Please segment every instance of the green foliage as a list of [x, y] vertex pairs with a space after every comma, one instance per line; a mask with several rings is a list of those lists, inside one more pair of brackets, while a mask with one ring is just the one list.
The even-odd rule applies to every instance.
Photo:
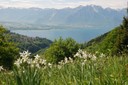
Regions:
[[18, 49], [15, 44], [9, 41], [9, 34], [8, 36], [7, 32], [3, 26], [0, 26], [0, 66], [4, 66], [4, 68], [9, 69], [11, 69], [13, 65], [14, 60], [14, 58], [15, 60], [18, 55], [18, 51], [19, 53]]
[[40, 38], [38, 37], [34, 38], [21, 35], [13, 33], [11, 33], [11, 38], [12, 36], [11, 41], [18, 43], [18, 49], [19, 47], [20, 51], [29, 50], [30, 52], [35, 53], [42, 49], [44, 49], [48, 47], [49, 47], [49, 45], [53, 42], [45, 38]]
[[73, 56], [78, 50], [80, 46], [78, 43], [71, 38], [68, 38], [64, 40], [61, 38], [57, 40], [55, 40], [53, 44], [51, 44], [50, 48], [48, 48], [44, 54], [44, 55], [48, 62], [49, 61], [55, 63], [56, 63], [62, 60], [66, 57], [73, 57]]

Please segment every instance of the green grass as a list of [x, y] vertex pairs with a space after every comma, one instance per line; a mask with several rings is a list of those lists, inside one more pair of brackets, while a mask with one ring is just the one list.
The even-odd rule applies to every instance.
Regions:
[[49, 69], [45, 69], [43, 72], [42, 85], [74, 85], [128, 85], [128, 58], [126, 57], [111, 57], [109, 58], [105, 58], [99, 59], [95, 61], [87, 61], [84, 66], [79, 62], [70, 63], [65, 65], [60, 69], [54, 68]]
[[[48, 67], [46, 68], [42, 68], [42, 74], [41, 85], [128, 85], [128, 57], [104, 57], [102, 58], [96, 58], [98, 59], [94, 61], [90, 60], [86, 61], [84, 65], [82, 64], [81, 59], [78, 59], [72, 62], [72, 63], [70, 62], [65, 64], [58, 67], [58, 65], [53, 65], [52, 68]], [[14, 77], [8, 75], [3, 77], [1, 72], [0, 77], [0, 81], [3, 82], [4, 82], [3, 84], [3, 85], [7, 85], [8, 84], [4, 84], [5, 83], [4, 78], [8, 78], [8, 76], [11, 77], [12, 80], [14, 80], [13, 82], [15, 82], [15, 81]], [[0, 83], [0, 85], [2, 84], [2, 83]], [[17, 84], [13, 84], [15, 85]]]

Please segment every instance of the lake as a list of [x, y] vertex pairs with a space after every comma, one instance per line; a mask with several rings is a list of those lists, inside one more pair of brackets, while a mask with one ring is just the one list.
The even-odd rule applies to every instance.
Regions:
[[70, 37], [76, 40], [77, 42], [82, 43], [86, 42], [102, 34], [106, 32], [106, 30], [104, 29], [88, 29], [82, 28], [78, 29], [74, 28], [76, 29], [71, 28], [73, 29], [57, 29], [43, 30], [11, 30], [11, 32], [12, 32], [24, 35], [31, 37], [38, 37], [45, 38], [49, 39], [53, 41], [54, 39], [58, 39], [60, 37], [65, 38], [63, 39]]

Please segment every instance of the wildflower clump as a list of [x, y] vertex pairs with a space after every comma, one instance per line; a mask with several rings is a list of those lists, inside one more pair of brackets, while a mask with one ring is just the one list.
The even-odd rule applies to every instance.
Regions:
[[[69, 65], [79, 63], [81, 63], [82, 66], [85, 65], [86, 62], [89, 61], [96, 61], [97, 58], [96, 55], [89, 53], [80, 49], [79, 49], [77, 53], [75, 54], [73, 58], [69, 57], [65, 57], [63, 61], [62, 59], [58, 64], [58, 67], [59, 69], [63, 67], [62, 66], [69, 64]], [[102, 55], [101, 54], [101, 56], [102, 56]]]
[[30, 54], [32, 54], [27, 51], [22, 52], [24, 53], [20, 53], [20, 58], [16, 60], [14, 64], [19, 68], [22, 67], [29, 67], [34, 68], [32, 67], [39, 68], [43, 66], [47, 66], [45, 65], [47, 64], [45, 59], [43, 59], [38, 55], [34, 56], [34, 58], [30, 57]]
[[96, 55], [89, 53], [85, 51], [82, 51], [80, 48], [78, 51], [74, 56], [74, 58], [78, 58], [77, 57], [81, 59], [84, 59], [85, 61], [90, 60], [96, 60], [97, 56], [96, 58]]
[[34, 56], [34, 58], [30, 57], [30, 54], [32, 54], [27, 51], [22, 52], [24, 53], [20, 53], [20, 58], [16, 60], [14, 64], [15, 64], [14, 71], [14, 75], [17, 82], [17, 85], [40, 85], [41, 81], [42, 70], [41, 67], [44, 68], [47, 64], [45, 59], [43, 59], [38, 55]]

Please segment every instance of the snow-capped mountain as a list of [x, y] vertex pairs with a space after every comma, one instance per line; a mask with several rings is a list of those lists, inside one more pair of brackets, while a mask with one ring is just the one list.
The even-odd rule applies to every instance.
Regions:
[[42, 25], [66, 26], [79, 26], [83, 27], [92, 26], [96, 27], [103, 26], [111, 27], [116, 26], [120, 24], [122, 20], [122, 17], [126, 14], [125, 9], [117, 10], [109, 8], [107, 8], [105, 9], [99, 6], [91, 5], [87, 5], [89, 6], [80, 6], [76, 8], [72, 8], [56, 9], [49, 9], [31, 8], [26, 9], [22, 8], [0, 8], [0, 21], [2, 24], [6, 23], [6, 26], [8, 22], [10, 26], [10, 23], [23, 23], [27, 24], [28, 23]]

